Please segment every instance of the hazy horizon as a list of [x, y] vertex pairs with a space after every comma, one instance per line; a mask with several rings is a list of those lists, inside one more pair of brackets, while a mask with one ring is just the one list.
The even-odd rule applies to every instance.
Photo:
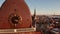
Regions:
[[[25, 1], [30, 9], [31, 14], [35, 13], [34, 12], [35, 7], [36, 9], [36, 14], [39, 15], [55, 15], [53, 14], [57, 15], [60, 15], [60, 0], [25, 0]], [[4, 1], [5, 0], [0, 0], [0, 7]]]

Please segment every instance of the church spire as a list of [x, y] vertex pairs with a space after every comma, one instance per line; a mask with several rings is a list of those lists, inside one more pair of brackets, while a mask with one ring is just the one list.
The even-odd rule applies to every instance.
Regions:
[[34, 10], [34, 18], [36, 15], [36, 7]]

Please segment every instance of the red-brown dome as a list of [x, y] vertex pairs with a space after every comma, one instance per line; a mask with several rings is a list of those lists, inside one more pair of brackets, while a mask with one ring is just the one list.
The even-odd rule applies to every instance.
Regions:
[[[9, 15], [14, 14], [15, 14], [20, 17], [22, 21], [20, 22], [22, 23], [17, 24], [16, 27], [19, 28], [28, 28], [31, 24], [32, 23], [31, 20], [31, 15], [28, 7], [24, 1], [25, 0], [6, 0], [3, 4], [0, 10], [0, 28], [14, 28], [12, 27], [13, 25], [13, 24], [10, 19], [12, 18], [13, 17]], [[9, 18], [10, 16], [11, 18]]]

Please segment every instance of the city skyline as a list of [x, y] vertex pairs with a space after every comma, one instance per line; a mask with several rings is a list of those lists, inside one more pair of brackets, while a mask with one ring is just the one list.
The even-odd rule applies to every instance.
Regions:
[[43, 15], [47, 14], [45, 15], [49, 15], [53, 14], [54, 16], [54, 14], [58, 15], [59, 14], [60, 16], [60, 0], [26, 0], [26, 2], [28, 5], [32, 13], [33, 13], [35, 8], [36, 8], [36, 11], [38, 15], [45, 14]]
[[[36, 7], [36, 14], [39, 15], [43, 15], [41, 14], [46, 15], [54, 15], [52, 14], [60, 15], [60, 0], [25, 0], [25, 1], [27, 4], [30, 10], [31, 14], [34, 14], [34, 10]], [[2, 3], [6, 0], [0, 0], [0, 5], [1, 7]]]

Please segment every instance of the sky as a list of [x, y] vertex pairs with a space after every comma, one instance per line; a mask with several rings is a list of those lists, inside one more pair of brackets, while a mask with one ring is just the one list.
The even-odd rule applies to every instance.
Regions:
[[[30, 10], [31, 14], [34, 14], [34, 10], [36, 7], [36, 14], [39, 15], [52, 15], [57, 14], [55, 15], [60, 15], [60, 0], [25, 0], [25, 1], [27, 4]], [[0, 0], [0, 7], [4, 1], [5, 0]]]

